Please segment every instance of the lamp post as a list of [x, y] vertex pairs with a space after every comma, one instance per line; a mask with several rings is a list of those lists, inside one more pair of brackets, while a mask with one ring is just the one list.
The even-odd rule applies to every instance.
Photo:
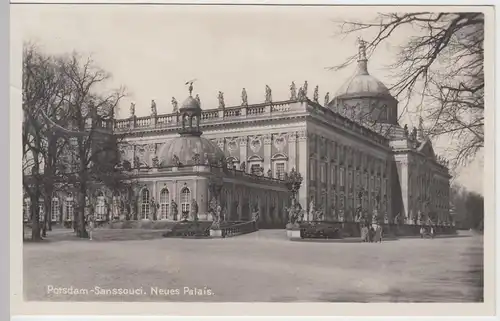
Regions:
[[288, 175], [285, 175], [285, 184], [287, 188], [291, 193], [292, 201], [292, 205], [295, 205], [296, 201], [296, 196], [301, 186], [303, 179], [300, 173], [295, 170], [295, 168], [292, 168], [292, 169]]

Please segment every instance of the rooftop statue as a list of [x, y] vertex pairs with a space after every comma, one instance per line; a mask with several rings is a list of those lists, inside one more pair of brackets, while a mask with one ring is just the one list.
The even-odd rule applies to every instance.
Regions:
[[201, 101], [199, 95], [200, 94], [196, 94], [195, 100], [197, 101], [199, 106], [201, 107]]
[[329, 92], [327, 92], [325, 96], [325, 101], [324, 105], [327, 106], [330, 101]]
[[318, 84], [315, 88], [313, 97], [313, 101], [317, 103], [319, 102], [319, 87]]
[[404, 131], [404, 137], [407, 138], [408, 138], [409, 135], [408, 126], [409, 125], [405, 124], [403, 129]]
[[152, 115], [156, 115], [157, 113], [157, 109], [156, 104], [154, 100], [152, 100], [151, 103], [151, 113]]
[[307, 79], [304, 83], [303, 88], [302, 86], [303, 90], [304, 96], [307, 97], [308, 89], [308, 84]]
[[219, 107], [220, 109], [224, 109], [225, 107], [224, 96], [223, 92], [219, 91], [218, 96], [219, 103]]
[[293, 80], [290, 86], [290, 100], [294, 100], [297, 99], [297, 93], [296, 86]]
[[306, 99], [305, 93], [303, 88], [301, 88], [303, 87], [299, 88], [298, 95], [298, 100], [302, 102], [303, 101]]
[[195, 79], [188, 81], [184, 84], [187, 85], [189, 85], [188, 89], [190, 97], [191, 96], [192, 96], [193, 87], [193, 83], [197, 80]]
[[410, 138], [411, 140], [416, 141], [417, 139], [417, 128], [415, 127], [413, 127]]
[[248, 106], [248, 100], [247, 93], [245, 88], [243, 88], [242, 91], [241, 96], [242, 102], [242, 106]]
[[174, 113], [178, 112], [178, 103], [175, 97], [172, 97], [171, 103], [172, 103], [173, 108], [173, 112], [176, 112]]
[[135, 116], [135, 103], [132, 102], [130, 106], [130, 113], [131, 117]]
[[272, 92], [271, 88], [267, 85], [266, 86], [266, 95], [265, 102], [267, 103], [271, 103], [272, 101]]

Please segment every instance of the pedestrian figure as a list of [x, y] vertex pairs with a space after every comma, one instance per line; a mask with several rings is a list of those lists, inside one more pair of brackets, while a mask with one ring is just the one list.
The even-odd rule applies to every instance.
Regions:
[[431, 238], [433, 239], [435, 235], [434, 234], [434, 229], [431, 225], [430, 232]]
[[361, 236], [362, 242], [368, 242], [368, 237], [369, 239], [368, 233], [368, 229], [366, 225], [363, 225], [361, 229]]
[[425, 231], [423, 226], [421, 226], [420, 231], [420, 236], [423, 240], [424, 236]]
[[380, 242], [381, 244], [382, 240], [382, 227], [379, 225], [377, 225], [375, 231], [375, 242]]
[[94, 220], [93, 215], [89, 215], [88, 218], [89, 235], [89, 240], [92, 240], [94, 225]]
[[369, 242], [373, 242], [374, 241], [375, 231], [373, 227], [374, 226], [370, 227], [369, 234]]

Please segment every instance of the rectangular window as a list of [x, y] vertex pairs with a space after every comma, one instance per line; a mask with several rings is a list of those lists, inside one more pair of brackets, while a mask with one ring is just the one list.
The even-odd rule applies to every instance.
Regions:
[[53, 198], [51, 204], [51, 220], [54, 221], [58, 221], [60, 216], [60, 210], [59, 199], [55, 198]]
[[66, 209], [66, 220], [68, 221], [72, 221], [74, 216], [74, 207], [73, 200], [71, 199], [67, 199], [65, 203]]
[[344, 177], [345, 171], [344, 173], [344, 168], [340, 168], [340, 186], [343, 187], [344, 187], [344, 183], [345, 175]]
[[96, 210], [96, 215], [95, 220], [98, 221], [104, 221], [106, 218], [106, 208], [104, 196], [100, 196], [97, 198], [97, 202], [95, 212]]
[[351, 191], [353, 187], [353, 175], [352, 171], [353, 170], [349, 171], [348, 176], [348, 186]]
[[281, 162], [277, 163], [276, 162], [275, 174], [276, 178], [280, 178], [278, 179], [283, 180], [285, 179], [285, 163]]
[[326, 179], [326, 164], [322, 163], [320, 169], [320, 175], [321, 183], [325, 183]]
[[332, 185], [336, 185], [337, 181], [336, 183], [336, 166], [331, 165], [331, 183]]
[[251, 167], [251, 174], [255, 175], [259, 175], [261, 171], [261, 169], [260, 164], [252, 164]]

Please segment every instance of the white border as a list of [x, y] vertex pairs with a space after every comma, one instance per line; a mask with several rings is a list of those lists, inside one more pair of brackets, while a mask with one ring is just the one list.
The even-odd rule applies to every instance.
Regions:
[[[332, 5], [332, 0], [316, 1], [257, 1], [240, 1], [236, 0], [230, 1], [226, 0], [213, 1], [215, 0], [197, 1], [185, 1], [181, 0], [173, 1], [160, 1], [156, 0], [144, 1], [125, 0], [117, 1], [107, 1], [89, 0], [91, 1], [83, 1], [88, 4], [104, 3], [113, 4], [122, 3], [137, 4], [147, 3], [150, 4], [163, 4], [167, 3], [186, 4], [263, 4], [270, 4], [287, 5], [285, 4], [297, 5], [301, 4], [306, 5]], [[493, 5], [497, 1], [475, 1], [471, 0], [453, 1], [437, 1], [425, 0], [416, 2], [404, 1], [366, 1], [336, 1], [334, 5], [399, 5], [453, 5]], [[43, 317], [37, 316], [16, 317], [15, 320], [92, 320], [163, 320], [167, 317], [152, 317], [138, 316], [132, 317], [118, 316], [114, 317], [110, 316], [77, 316], [73, 317], [67, 316], [50, 317], [47, 315]], [[273, 315], [279, 315], [280, 312], [288, 314], [303, 315], [304, 304], [299, 303], [285, 304], [274, 303], [265, 305], [273, 305]], [[0, 75], [7, 75], [7, 72], [1, 72], [2, 71], [7, 71], [11, 61], [9, 59], [9, 36], [7, 28], [0, 28], [3, 32], [0, 35], [6, 46], [2, 48], [7, 48], [1, 56], [4, 63], [0, 64], [0, 70]], [[495, 150], [495, 157], [498, 156], [497, 151], [494, 147], [494, 141], [492, 136], [487, 136], [486, 141], [486, 148], [489, 152], [485, 154], [485, 168], [489, 168], [488, 175], [484, 177], [490, 177], [493, 172], [493, 150]], [[494, 185], [485, 178], [485, 199], [487, 212], [494, 213], [493, 196]], [[20, 125], [6, 123], [0, 127], [3, 131], [3, 135], [0, 134], [1, 140], [8, 137], [7, 130], [10, 126], [10, 135], [16, 135], [15, 131]], [[248, 304], [230, 304], [234, 307], [233, 311], [240, 311], [237, 313], [249, 313]], [[392, 310], [401, 310], [394, 307], [404, 305], [390, 303], [386, 304], [378, 304], [390, 314], [394, 314]], [[4, 190], [0, 197], [4, 198], [2, 204], [9, 204], [8, 196], [12, 186], [12, 180], [9, 186]], [[19, 176], [15, 172], [9, 171], [9, 167], [6, 164], [0, 167], [5, 170], [5, 177], [15, 177]], [[221, 310], [221, 305], [230, 305], [228, 304], [218, 304], [210, 303], [210, 310], [219, 311], [223, 314], [228, 315]], [[495, 317], [488, 317], [484, 318], [474, 317], [465, 318], [453, 317], [453, 320], [477, 320], [492, 319]], [[11, 144], [10, 148], [11, 162], [11, 166], [15, 164], [13, 160], [14, 155], [17, 151], [17, 146]], [[4, 10], [0, 10], [4, 16], [0, 20], [7, 25], [9, 24], [8, 15], [8, 9]], [[6, 231], [0, 234], [9, 240], [9, 225], [1, 224]], [[0, 95], [0, 99], [4, 99], [4, 105], [8, 106], [10, 105], [7, 101], [9, 96], [3, 92]], [[457, 310], [467, 310], [468, 304], [456, 304]], [[327, 317], [333, 319], [352, 320], [359, 317]], [[11, 209], [17, 207], [18, 203], [16, 199], [10, 198]], [[499, 37], [497, 32], [495, 38], [495, 52], [498, 53], [498, 49]], [[11, 117], [1, 117], [2, 121], [6, 122], [13, 117], [18, 117], [8, 113], [3, 113]], [[492, 59], [494, 54], [492, 48], [485, 49], [486, 53]], [[77, 1], [61, 0], [52, 2], [72, 4], [70, 3], [77, 3]], [[493, 106], [493, 96], [487, 98], [486, 102], [488, 106]], [[487, 127], [493, 125], [493, 118], [487, 116]], [[9, 256], [9, 251], [7, 247], [2, 252], [4, 258]], [[48, 1], [38, 0], [32, 0], [28, 3], [48, 3]], [[2, 302], [9, 302], [10, 291], [5, 291], [7, 300], [2, 300]], [[9, 274], [3, 273], [8, 277], [4, 277], [0, 280], [6, 281], [4, 285], [8, 284]], [[378, 317], [376, 318], [369, 318], [373, 320], [387, 320], [389, 317]], [[26, 3], [26, 1], [13, 0], [12, 3]], [[83, 309], [86, 306], [90, 307], [96, 305], [95, 303], [92, 304], [83, 304]], [[493, 215], [490, 215], [491, 220], [487, 219], [487, 223], [492, 224], [493, 219]], [[498, 21], [499, 16], [498, 12], [495, 12], [495, 21]], [[305, 304], [318, 307], [326, 304]], [[2, 260], [6, 266], [7, 272], [9, 267], [6, 260]], [[498, 75], [499, 67], [495, 63], [495, 70]], [[362, 310], [371, 310], [372, 303], [370, 305]], [[418, 304], [412, 305], [417, 309], [422, 309]], [[408, 317], [394, 318], [389, 319], [397, 319], [406, 320]], [[184, 307], [173, 310], [181, 311], [187, 309]], [[410, 319], [429, 319], [429, 317], [423, 318], [424, 317], [414, 318]], [[487, 269], [493, 267], [485, 265], [485, 274]], [[494, 288], [498, 288], [498, 280], [493, 281], [497, 286]], [[496, 223], [496, 230], [499, 230], [498, 220]], [[495, 115], [495, 120], [498, 122], [499, 115]], [[111, 306], [114, 303], [107, 303], [103, 305]], [[8, 309], [0, 309], [1, 312], [8, 311]], [[1, 81], [6, 78], [0, 78], [0, 84], [4, 84]], [[497, 190], [496, 200], [500, 196]], [[498, 269], [498, 257], [495, 262]], [[43, 309], [45, 313], [50, 312], [50, 310]], [[492, 87], [494, 82], [487, 82]], [[7, 286], [1, 286], [2, 289], [7, 289]], [[214, 317], [204, 317], [207, 319], [216, 318]], [[495, 89], [495, 94], [498, 89], [498, 84]], [[6, 141], [2, 146], [8, 146]], [[496, 306], [498, 311], [498, 301], [496, 301]], [[7, 219], [4, 216], [3, 223]], [[7, 320], [7, 318], [0, 318], [3, 320]], [[495, 245], [498, 246], [498, 239]], [[243, 309], [243, 305], [248, 306]], [[175, 317], [175, 319], [180, 319], [180, 317]], [[200, 318], [196, 316], [196, 321]], [[218, 321], [222, 317], [217, 317]], [[490, 74], [493, 71], [489, 69]], [[13, 96], [9, 98], [15, 99]], [[48, 305], [44, 303], [40, 305]], [[183, 305], [175, 303], [179, 306]], [[432, 316], [432, 320], [436, 319]], [[0, 88], [7, 88], [2, 86]], [[289, 319], [292, 317], [285, 317]], [[496, 138], [500, 139], [497, 135]], [[2, 4], [6, 3], [6, 0]], [[3, 244], [9, 244], [6, 242]], [[58, 304], [56, 306], [62, 306]], [[42, 308], [41, 306], [36, 308]], [[203, 310], [207, 310], [205, 307]], [[187, 319], [185, 316], [183, 319]], [[369, 313], [369, 311], [364, 311]]]

